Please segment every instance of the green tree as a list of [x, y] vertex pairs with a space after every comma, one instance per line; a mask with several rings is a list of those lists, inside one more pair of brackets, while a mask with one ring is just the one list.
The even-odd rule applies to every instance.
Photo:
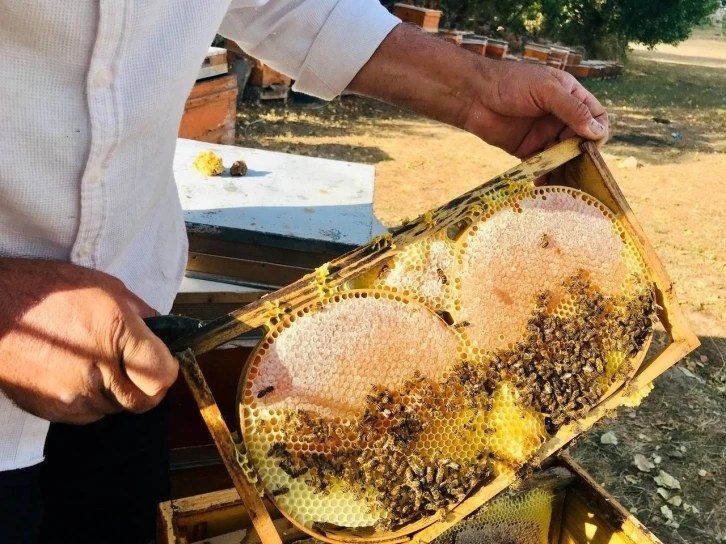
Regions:
[[[675, 44], [687, 38], [693, 26], [715, 12], [721, 4], [721, 0], [408, 0], [413, 4], [440, 9], [444, 12], [442, 22], [444, 27], [485, 31], [491, 31], [501, 27], [510, 32], [533, 35], [561, 41], [569, 45], [584, 45], [590, 54], [603, 58], [622, 57], [629, 43], [635, 42], [651, 47], [661, 43]], [[386, 5], [391, 5], [394, 1], [385, 1]]]
[[652, 48], [659, 43], [675, 44], [686, 39], [690, 34], [692, 27], [714, 12], [718, 8], [720, 0], [542, 0], [544, 20], [543, 33], [569, 43], [579, 43], [585, 46], [590, 52], [609, 57], [621, 55], [629, 42], [640, 43]]

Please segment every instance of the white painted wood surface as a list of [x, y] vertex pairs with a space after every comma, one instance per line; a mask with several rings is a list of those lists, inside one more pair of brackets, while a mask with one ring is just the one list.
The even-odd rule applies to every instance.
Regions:
[[[381, 233], [381, 226], [373, 214], [373, 199], [375, 171], [373, 166], [238, 147], [178, 139], [174, 170], [186, 221], [211, 227], [222, 227], [275, 234], [299, 239], [342, 243], [358, 246], [368, 242], [373, 236]], [[220, 176], [206, 177], [193, 168], [193, 160], [202, 150], [211, 150], [223, 158], [226, 171]], [[250, 169], [245, 177], [231, 177], [228, 170], [234, 161], [244, 159]]]
[[259, 292], [259, 289], [240, 285], [214, 281], [204, 280], [196, 278], [184, 277], [178, 292], [183, 294], [200, 293], [252, 293]]

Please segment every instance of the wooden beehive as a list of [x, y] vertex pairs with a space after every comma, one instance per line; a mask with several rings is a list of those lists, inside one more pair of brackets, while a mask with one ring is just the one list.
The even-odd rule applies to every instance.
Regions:
[[488, 41], [486, 51], [486, 56], [490, 58], [499, 60], [504, 59], [507, 54], [509, 45], [508, 42], [501, 40], [490, 39]]
[[[563, 454], [554, 464], [553, 468], [566, 470], [571, 476], [571, 481], [564, 482], [555, 496], [548, 532], [548, 544], [588, 544], [593, 542], [589, 536], [596, 532], [598, 542], [616, 542], [620, 544], [661, 544], [661, 541], [604, 489], [595, 482], [589, 474], [567, 455]], [[234, 489], [229, 489], [166, 502], [159, 505], [157, 520], [157, 544], [190, 544], [203, 541], [209, 544], [255, 543], [260, 541], [254, 532], [249, 515]], [[285, 543], [291, 543], [303, 540], [309, 544], [308, 536], [290, 523], [267, 501], [265, 505]]]
[[458, 46], [462, 45], [464, 37], [463, 32], [455, 30], [441, 30], [437, 32], [441, 38]]
[[399, 3], [394, 5], [393, 14], [404, 22], [411, 23], [418, 26], [427, 31], [432, 32], [437, 32], [439, 28], [439, 23], [442, 15], [442, 11], [419, 7], [407, 4]]
[[550, 50], [549, 46], [542, 45], [538, 44], [531, 43], [524, 46], [523, 57], [526, 58], [535, 59], [542, 62], [547, 62], [549, 55]]
[[488, 41], [489, 40], [483, 39], [464, 38], [461, 44], [463, 48], [472, 52], [479, 55], [485, 55]]
[[[282, 542], [280, 534], [257, 492], [247, 480], [236, 460], [237, 450], [194, 357], [268, 322], [271, 310], [277, 309], [282, 314], [296, 311], [317, 299], [321, 288], [332, 291], [350, 280], [373, 269], [409, 245], [460, 224], [471, 212], [471, 206], [481, 206], [482, 198], [487, 192], [510, 183], [531, 184], [561, 166], [566, 182], [593, 197], [618, 218], [636, 245], [650, 273], [654, 286], [659, 318], [670, 340], [661, 351], [643, 361], [627, 379], [607, 395], [584, 417], [563, 427], [539, 449], [538, 456], [543, 459], [553, 455], [575, 437], [624, 402], [698, 345], [698, 340], [684, 320], [668, 277], [594, 144], [572, 139], [536, 156], [476, 189], [398, 229], [389, 237], [382, 237], [332, 262], [320, 272], [309, 276], [207, 326], [192, 336], [181, 340], [170, 346], [177, 358], [233, 481], [264, 544]], [[451, 511], [446, 520], [424, 519], [393, 533], [375, 533], [362, 537], [344, 530], [318, 531], [305, 530], [325, 542], [429, 542], [510, 485], [513, 477], [502, 475], [475, 491]], [[294, 519], [290, 519], [293, 525], [301, 529]]]
[[[195, 84], [186, 103], [178, 134], [180, 138], [192, 139], [213, 143], [234, 144], [238, 89], [236, 76], [231, 74], [204, 78]], [[209, 65], [212, 70], [218, 69], [218, 65]], [[226, 66], [226, 57], [220, 57], [225, 59], [224, 66]]]

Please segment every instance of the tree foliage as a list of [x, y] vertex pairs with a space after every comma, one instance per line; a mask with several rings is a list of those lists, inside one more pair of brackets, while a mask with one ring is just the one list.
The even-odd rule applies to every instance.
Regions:
[[426, 7], [441, 9], [444, 13], [442, 22], [446, 27], [482, 31], [502, 29], [509, 32], [557, 40], [570, 45], [584, 45], [590, 53], [605, 57], [618, 56], [624, 52], [628, 43], [635, 42], [651, 47], [661, 43], [675, 44], [687, 38], [692, 27], [717, 10], [722, 0], [419, 0], [410, 2]]

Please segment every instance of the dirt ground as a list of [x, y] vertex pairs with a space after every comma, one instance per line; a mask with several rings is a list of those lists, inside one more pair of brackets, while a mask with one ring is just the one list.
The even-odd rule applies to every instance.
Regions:
[[[577, 459], [666, 543], [726, 542], [726, 209], [726, 40], [701, 30], [695, 38], [677, 47], [660, 47], [653, 51], [635, 48], [624, 76], [617, 80], [585, 83], [607, 106], [612, 118], [613, 135], [602, 152], [676, 285], [677, 292], [702, 342], [701, 348], [655, 381], [655, 389], [638, 408], [621, 410], [618, 417], [591, 433], [572, 450]], [[238, 114], [238, 145], [372, 164], [376, 166], [375, 213], [388, 226], [397, 225], [403, 217], [413, 217], [476, 186], [516, 164], [517, 160], [465, 133], [373, 101], [348, 96], [324, 106], [299, 104], [245, 105]], [[672, 503], [667, 503], [654, 479], [663, 470], [678, 480], [681, 490], [670, 490]], [[633, 460], [639, 453], [654, 465], [648, 473], [637, 468]], [[601, 444], [601, 435], [608, 430], [616, 434], [618, 445]], [[623, 159], [635, 157], [637, 168], [620, 168]]]

